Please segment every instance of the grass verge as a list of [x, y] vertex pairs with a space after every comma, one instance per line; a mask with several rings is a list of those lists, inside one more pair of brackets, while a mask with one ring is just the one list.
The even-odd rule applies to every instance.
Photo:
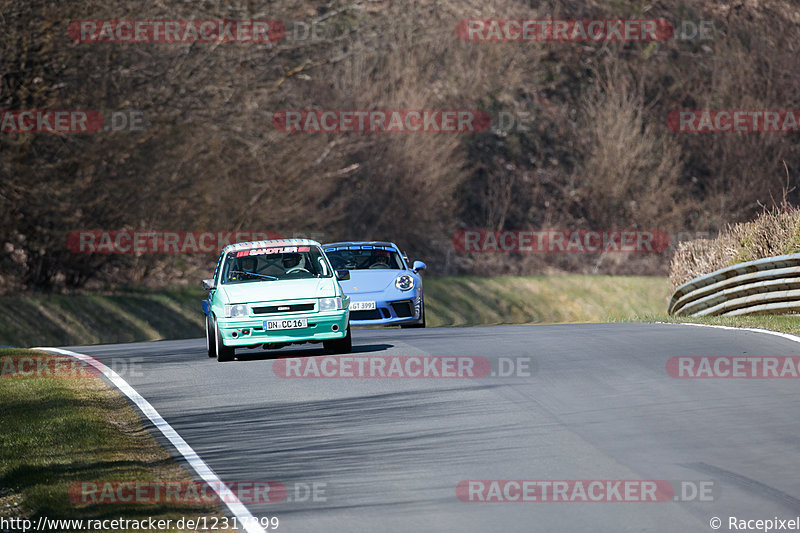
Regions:
[[46, 345], [53, 346], [114, 343], [202, 337], [203, 333], [203, 317], [200, 305], [205, 293], [200, 288], [180, 287], [153, 291], [141, 289], [133, 290], [122, 290], [112, 293], [91, 293], [68, 295], [46, 294], [26, 294], [0, 297], [0, 345], [25, 347]]
[[[509, 324], [644, 321], [690, 322], [764, 328], [793, 333], [800, 333], [796, 317], [776, 316], [681, 318], [666, 316], [666, 310], [671, 293], [669, 279], [661, 277], [567, 275], [527, 277], [463, 277], [429, 278], [424, 281], [427, 323], [429, 327]], [[24, 346], [114, 343], [203, 337], [203, 323], [200, 302], [207, 293], [198, 287], [181, 287], [158, 290], [122, 290], [112, 293], [91, 293], [71, 295], [28, 294], [0, 297], [0, 345]]]
[[644, 320], [649, 321], [656, 321], [674, 323], [692, 323], [714, 325], [719, 325], [733, 327], [740, 327], [764, 329], [800, 335], [800, 318], [796, 315], [755, 315], [753, 316], [726, 316], [704, 317], [673, 317], [663, 316], [645, 317]]
[[[429, 327], [530, 323], [599, 322], [633, 320], [642, 315], [656, 315], [666, 309], [669, 288], [667, 278], [611, 276], [560, 275], [556, 276], [483, 278], [479, 277], [430, 278], [425, 280], [426, 319]], [[206, 294], [201, 288], [182, 287], [155, 291], [137, 290], [98, 294], [92, 293], [69, 295], [28, 294], [0, 297], [0, 345], [29, 347], [129, 342], [203, 337], [204, 332], [200, 302]]]
[[[32, 350], [0, 349], [0, 361], [3, 371], [0, 380], [0, 518], [27, 518], [36, 521], [41, 517], [52, 519], [141, 519], [172, 520], [174, 525], [180, 518], [196, 518], [202, 516], [222, 516], [216, 503], [189, 503], [177, 505], [173, 502], [131, 503], [83, 503], [80, 496], [70, 496], [70, 489], [75, 483], [129, 481], [161, 482], [174, 481], [190, 482], [192, 478], [143, 427], [138, 416], [123, 397], [99, 378], [85, 373], [80, 377], [65, 377], [18, 377], [17, 370], [30, 368], [19, 365], [20, 357], [65, 361], [62, 357]], [[184, 531], [175, 527], [164, 531]]]
[[670, 294], [668, 279], [656, 277], [565, 275], [484, 278], [470, 277], [427, 279], [424, 284], [427, 321], [430, 326], [461, 326], [499, 324], [600, 322], [633, 321], [642, 316], [656, 315], [665, 311]]

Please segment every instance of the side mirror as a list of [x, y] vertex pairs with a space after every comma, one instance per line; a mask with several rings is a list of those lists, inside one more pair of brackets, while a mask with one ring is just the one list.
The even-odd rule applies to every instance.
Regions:
[[349, 270], [337, 270], [335, 271], [337, 280], [342, 281], [351, 279], [350, 278], [350, 274]]
[[208, 290], [214, 290], [215, 288], [215, 281], [212, 277], [212, 279], [206, 279], [202, 280], [202, 285], [203, 289]]
[[418, 261], [414, 261], [412, 269], [415, 271], [421, 271], [426, 269], [426, 265], [424, 262]]

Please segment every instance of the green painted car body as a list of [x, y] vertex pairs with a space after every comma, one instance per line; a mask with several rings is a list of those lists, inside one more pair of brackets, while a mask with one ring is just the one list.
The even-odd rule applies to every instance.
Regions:
[[[347, 277], [346, 273], [333, 270], [319, 243], [305, 239], [281, 239], [276, 240], [236, 243], [225, 247], [220, 255], [213, 278], [203, 281], [203, 287], [209, 290], [207, 299], [203, 301], [203, 310], [206, 317], [206, 336], [209, 356], [216, 356], [220, 360], [233, 358], [233, 349], [237, 347], [257, 347], [276, 348], [289, 344], [309, 342], [324, 342], [326, 347], [343, 348], [335, 351], [349, 351], [349, 298], [343, 293], [336, 276]], [[341, 347], [346, 339], [347, 348]]]

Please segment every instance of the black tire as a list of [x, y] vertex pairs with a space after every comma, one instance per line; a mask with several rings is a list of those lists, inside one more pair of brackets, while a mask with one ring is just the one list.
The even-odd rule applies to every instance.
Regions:
[[416, 328], [425, 328], [426, 326], [425, 313], [424, 303], [422, 306], [422, 314], [421, 312], [422, 317], [421, 322], [416, 324], [401, 325], [401, 328], [407, 329]]
[[225, 362], [233, 360], [235, 356], [235, 348], [226, 346], [223, 341], [221, 333], [215, 320], [214, 324], [215, 328], [215, 345], [217, 356], [217, 362]]
[[340, 339], [324, 340], [323, 345], [326, 350], [335, 354], [344, 354], [352, 352], [352, 340], [350, 327], [348, 324], [345, 338]]
[[217, 357], [216, 350], [216, 340], [212, 337], [215, 333], [213, 323], [210, 316], [207, 315], [205, 323], [206, 341], [208, 357], [213, 358]]

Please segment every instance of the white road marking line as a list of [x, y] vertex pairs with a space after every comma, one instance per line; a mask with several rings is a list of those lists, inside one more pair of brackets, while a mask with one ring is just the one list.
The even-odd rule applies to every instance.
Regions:
[[781, 337], [796, 342], [800, 342], [800, 337], [792, 334], [781, 332], [760, 328], [756, 328], [738, 327], [718, 325], [691, 323], [655, 322], [661, 324], [684, 325], [690, 326], [705, 327], [741, 331], [747, 331], [768, 334]]
[[161, 416], [149, 402], [145, 399], [119, 375], [100, 361], [90, 356], [57, 348], [39, 347], [34, 349], [52, 352], [65, 355], [79, 359], [93, 366], [105, 376], [143, 412], [148, 418], [175, 447], [203, 480], [212, 487], [236, 518], [238, 523], [249, 533], [266, 533], [258, 521], [237, 497], [220, 479], [214, 472], [170, 425]]

